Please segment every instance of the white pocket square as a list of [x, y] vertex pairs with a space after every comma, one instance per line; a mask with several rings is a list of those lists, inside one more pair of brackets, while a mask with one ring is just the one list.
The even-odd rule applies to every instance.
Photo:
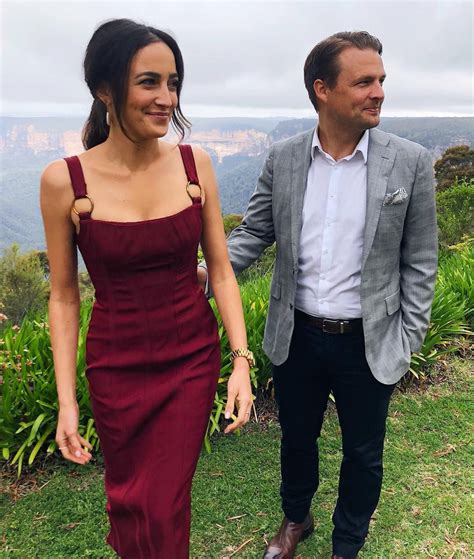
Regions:
[[383, 206], [395, 205], [403, 203], [406, 198], [408, 198], [408, 195], [404, 187], [403, 187], [395, 191], [386, 195], [383, 202]]

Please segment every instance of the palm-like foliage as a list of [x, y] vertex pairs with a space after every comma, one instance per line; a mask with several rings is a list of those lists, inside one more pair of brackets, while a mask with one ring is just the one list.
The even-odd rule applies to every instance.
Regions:
[[[26, 318], [20, 327], [11, 325], [4, 328], [0, 345], [0, 385], [2, 389], [0, 399], [0, 443], [3, 459], [16, 466], [19, 476], [25, 464], [31, 465], [39, 459], [51, 454], [56, 450], [55, 435], [58, 406], [48, 326], [44, 317]], [[474, 313], [473, 282], [472, 274], [473, 254], [472, 244], [466, 243], [455, 252], [441, 259], [429, 331], [420, 353], [413, 356], [410, 372], [414, 378], [429, 374], [431, 365], [443, 354], [458, 349], [455, 342], [457, 337], [469, 334], [467, 324], [472, 321]], [[248, 342], [256, 356], [256, 368], [252, 372], [252, 380], [254, 387], [265, 385], [270, 377], [270, 362], [261, 349], [268, 304], [270, 278], [268, 274], [240, 286], [248, 335]], [[85, 375], [85, 337], [91, 310], [91, 301], [82, 304], [77, 361], [77, 394], [80, 412], [80, 433], [97, 449], [100, 443], [95, 431]], [[205, 448], [211, 450], [210, 437], [219, 429], [226, 402], [226, 384], [231, 373], [230, 350], [228, 340], [220, 318], [218, 318], [221, 339], [222, 365], [219, 383], [205, 441]], [[215, 302], [210, 302], [215, 311]]]

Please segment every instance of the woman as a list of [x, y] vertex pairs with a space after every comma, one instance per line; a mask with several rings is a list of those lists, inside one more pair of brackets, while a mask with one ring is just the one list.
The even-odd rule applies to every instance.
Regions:
[[64, 458], [82, 465], [91, 460], [90, 445], [78, 432], [79, 413], [75, 392], [79, 299], [76, 252], [79, 246], [96, 291], [96, 300], [90, 322], [86, 348], [87, 376], [94, 415], [104, 457], [107, 506], [111, 528], [107, 541], [121, 557], [129, 559], [181, 559], [188, 558], [191, 484], [213, 401], [220, 368], [220, 350], [216, 320], [197, 280], [197, 249], [200, 242], [205, 255], [215, 299], [234, 352], [234, 368], [228, 384], [227, 418], [238, 404], [238, 417], [225, 430], [229, 433], [248, 422], [251, 405], [249, 370], [253, 358], [248, 349], [239, 290], [228, 258], [215, 178], [209, 158], [203, 150], [162, 141], [171, 122], [182, 135], [188, 123], [181, 113], [179, 100], [183, 79], [183, 60], [175, 40], [164, 32], [123, 18], [102, 24], [92, 36], [84, 59], [85, 78], [94, 100], [84, 132], [85, 153], [50, 164], [41, 177], [41, 203], [51, 271], [50, 326], [60, 408], [56, 439]]

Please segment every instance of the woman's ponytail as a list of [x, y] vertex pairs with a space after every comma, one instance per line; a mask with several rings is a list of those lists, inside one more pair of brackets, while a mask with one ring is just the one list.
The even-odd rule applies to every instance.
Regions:
[[103, 143], [107, 138], [109, 134], [109, 127], [106, 121], [106, 113], [107, 113], [105, 104], [99, 99], [95, 98], [92, 105], [90, 114], [84, 126], [82, 134], [82, 139], [83, 145], [86, 150]]

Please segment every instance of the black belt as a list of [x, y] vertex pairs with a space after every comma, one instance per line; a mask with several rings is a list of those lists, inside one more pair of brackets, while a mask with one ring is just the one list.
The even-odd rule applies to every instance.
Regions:
[[333, 334], [341, 334], [357, 332], [361, 332], [363, 328], [362, 318], [352, 319], [333, 319], [321, 317], [315, 317], [307, 314], [295, 308], [295, 316], [306, 322], [311, 324], [322, 330], [323, 332]]

